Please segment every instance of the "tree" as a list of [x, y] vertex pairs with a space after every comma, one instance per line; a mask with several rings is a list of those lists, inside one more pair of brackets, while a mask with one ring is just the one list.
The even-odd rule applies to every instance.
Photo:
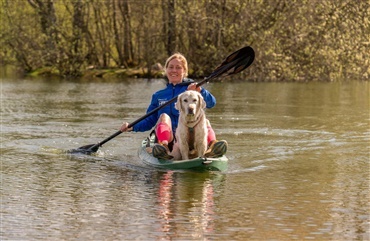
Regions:
[[256, 50], [256, 59], [252, 66], [238, 76], [242, 78], [246, 76], [253, 81], [304, 81], [321, 80], [330, 81], [345, 78], [367, 80], [370, 75], [370, 63], [367, 55], [370, 43], [370, 21], [369, 17], [370, 5], [369, 1], [331, 0], [247, 0], [222, 0], [218, 1], [202, 0], [146, 0], [144, 5], [142, 1], [120, 0], [65, 0], [27, 0], [28, 4], [20, 6], [22, 1], [2, 0], [0, 4], [0, 17], [2, 25], [0, 32], [0, 54], [3, 64], [15, 64], [25, 72], [29, 72], [45, 68], [50, 72], [54, 71], [63, 76], [80, 76], [87, 67], [99, 69], [132, 68], [141, 69], [150, 77], [150, 66], [158, 62], [163, 63], [168, 56], [174, 52], [182, 52], [190, 61], [190, 74], [194, 77], [201, 77], [209, 74], [224, 56], [246, 45], [250, 45]]

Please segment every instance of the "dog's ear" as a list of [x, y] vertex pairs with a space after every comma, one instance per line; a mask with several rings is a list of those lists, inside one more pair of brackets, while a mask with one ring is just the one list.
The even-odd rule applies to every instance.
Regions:
[[198, 92], [197, 92], [199, 96], [199, 101], [201, 109], [205, 109], [206, 107], [206, 103], [202, 95]]
[[175, 109], [179, 110], [180, 112], [182, 108], [181, 98], [182, 94], [180, 94], [177, 99], [177, 102], [175, 104]]

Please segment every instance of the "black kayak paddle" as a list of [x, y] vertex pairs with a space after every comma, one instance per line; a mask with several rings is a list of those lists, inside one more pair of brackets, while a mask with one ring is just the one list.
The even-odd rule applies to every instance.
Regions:
[[[250, 46], [246, 46], [236, 51], [228, 56], [209, 76], [196, 84], [197, 87], [209, 82], [209, 81], [218, 77], [223, 77], [231, 75], [238, 73], [242, 71], [248, 67], [253, 63], [255, 56], [254, 50]], [[123, 132], [119, 130], [107, 138], [102, 141], [95, 144], [86, 145], [75, 149], [68, 150], [67, 153], [74, 154], [86, 154], [88, 155], [97, 152], [100, 147], [104, 144], [117, 136]], [[145, 119], [159, 110], [172, 103], [177, 100], [177, 96], [170, 100], [139, 118], [128, 125], [128, 129], [132, 127], [136, 124]]]

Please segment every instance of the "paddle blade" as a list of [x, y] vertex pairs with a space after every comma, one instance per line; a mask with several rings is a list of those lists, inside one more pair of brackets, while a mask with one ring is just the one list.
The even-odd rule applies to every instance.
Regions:
[[253, 49], [249, 46], [246, 46], [236, 51], [228, 56], [211, 74], [207, 79], [207, 81], [214, 78], [218, 77], [222, 75], [230, 75], [238, 73], [250, 66], [253, 62], [255, 57], [255, 53]]
[[67, 153], [72, 154], [81, 154], [90, 155], [98, 151], [99, 147], [99, 145], [95, 144], [89, 144], [91, 145], [86, 145], [78, 148], [76, 149], [72, 149], [67, 151]]
[[[221, 64], [220, 66], [222, 66], [232, 62], [235, 60], [239, 59], [243, 59], [247, 57], [253, 57], [253, 59], [255, 54], [253, 48], [249, 46], [247, 46], [238, 50], [231, 54], [227, 57], [225, 59]], [[254, 61], [252, 60], [252, 61], [249, 65]], [[217, 68], [216, 69], [217, 71]]]
[[254, 51], [253, 54], [252, 54], [236, 63], [235, 65], [226, 72], [226, 75], [229, 75], [236, 74], [242, 71], [248, 67], [253, 63], [254, 59]]

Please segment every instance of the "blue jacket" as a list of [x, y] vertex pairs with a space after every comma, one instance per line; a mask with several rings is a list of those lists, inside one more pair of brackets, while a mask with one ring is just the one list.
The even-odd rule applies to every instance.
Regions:
[[[194, 83], [194, 81], [190, 79], [184, 79], [182, 83], [174, 85], [169, 83], [167, 84], [166, 88], [158, 91], [153, 94], [151, 102], [147, 110], [147, 114], [148, 113], [159, 106], [186, 91], [190, 83]], [[159, 118], [162, 113], [166, 113], [171, 117], [173, 133], [175, 131], [178, 125], [179, 111], [175, 109], [175, 102], [159, 110], [155, 113], [133, 126], [133, 131], [138, 132], [142, 132], [150, 130], [156, 125]], [[212, 108], [216, 104], [216, 100], [214, 96], [210, 92], [203, 88], [200, 93], [201, 93], [206, 103], [206, 108]]]

